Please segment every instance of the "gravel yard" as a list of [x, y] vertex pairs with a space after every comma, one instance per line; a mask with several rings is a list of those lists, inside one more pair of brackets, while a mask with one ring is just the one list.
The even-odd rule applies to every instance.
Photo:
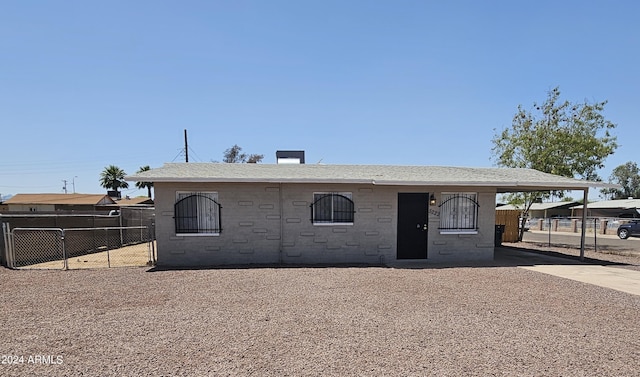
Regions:
[[640, 297], [510, 266], [408, 269], [376, 267], [278, 268], [175, 270], [155, 270], [147, 268], [127, 268], [61, 271], [17, 271], [0, 269], [3, 330], [0, 352], [4, 360], [18, 363], [0, 365], [1, 376], [126, 376], [149, 375], [182, 376], [296, 376], [307, 375], [472, 376], [638, 376], [640, 368]]

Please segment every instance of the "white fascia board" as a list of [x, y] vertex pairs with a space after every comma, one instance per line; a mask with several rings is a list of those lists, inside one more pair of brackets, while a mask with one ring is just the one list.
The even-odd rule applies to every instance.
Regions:
[[139, 181], [189, 183], [271, 183], [328, 184], [367, 184], [385, 186], [420, 186], [443, 187], [457, 186], [460, 187], [466, 186], [473, 187], [489, 187], [512, 191], [576, 190], [583, 190], [589, 188], [619, 188], [618, 185], [590, 181], [565, 183], [557, 182], [520, 182], [516, 181], [504, 182], [462, 181], [411, 181], [367, 179], [303, 178], [211, 178], [186, 177], [182, 178], [178, 177], [144, 177], [128, 176], [125, 180], [134, 181]]
[[216, 178], [155, 178], [153, 179], [145, 179], [154, 182], [169, 182], [182, 183], [186, 182], [193, 183], [333, 183], [333, 184], [337, 183], [366, 184], [371, 184], [371, 180], [346, 180], [324, 179], [301, 179], [297, 178], [285, 179], [269, 178], [265, 179], [249, 178], [234, 179]]

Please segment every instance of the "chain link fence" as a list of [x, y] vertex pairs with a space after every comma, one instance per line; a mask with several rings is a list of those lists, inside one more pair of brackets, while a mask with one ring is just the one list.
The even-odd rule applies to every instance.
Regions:
[[[582, 228], [582, 218], [532, 218], [527, 221], [527, 227], [532, 230], [559, 232], [580, 233]], [[588, 217], [585, 223], [585, 228], [587, 233], [596, 234], [616, 234], [617, 229], [620, 224], [625, 222], [625, 219], [613, 218]]]
[[154, 265], [156, 261], [153, 229], [147, 226], [112, 227], [90, 228], [72, 228], [68, 229], [52, 228], [15, 228], [10, 230], [3, 225], [5, 246], [7, 246], [7, 264], [9, 268], [52, 269], [72, 269]]

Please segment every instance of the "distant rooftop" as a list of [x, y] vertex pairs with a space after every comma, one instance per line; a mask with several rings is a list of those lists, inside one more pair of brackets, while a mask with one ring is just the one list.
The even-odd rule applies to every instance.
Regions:
[[[622, 199], [618, 200], [612, 200], [588, 203], [588, 209], [632, 209], [640, 208], [640, 199]], [[579, 206], [572, 207], [572, 209], [582, 209], [584, 205], [577, 205]]]
[[29, 204], [76, 205], [99, 205], [116, 204], [113, 200], [106, 195], [102, 194], [78, 194], [47, 193], [43, 194], [16, 194], [7, 200], [2, 204]]

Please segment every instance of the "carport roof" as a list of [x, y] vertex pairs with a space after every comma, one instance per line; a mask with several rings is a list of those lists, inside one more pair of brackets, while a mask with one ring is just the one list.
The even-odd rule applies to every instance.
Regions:
[[[546, 203], [533, 203], [529, 209], [530, 211], [543, 210], [569, 208], [573, 208], [578, 202], [548, 202]], [[522, 210], [524, 206], [520, 206], [509, 204], [501, 206], [495, 208], [498, 210]], [[591, 207], [590, 203], [588, 207]]]
[[610, 184], [575, 179], [550, 174], [530, 169], [428, 166], [360, 165], [289, 164], [244, 164], [222, 163], [166, 163], [161, 167], [142, 172], [126, 177], [128, 181], [157, 182], [188, 182], [265, 183], [316, 183], [363, 184], [405, 186], [463, 186], [496, 188], [497, 192], [560, 190], [583, 190], [590, 187], [612, 187]]

